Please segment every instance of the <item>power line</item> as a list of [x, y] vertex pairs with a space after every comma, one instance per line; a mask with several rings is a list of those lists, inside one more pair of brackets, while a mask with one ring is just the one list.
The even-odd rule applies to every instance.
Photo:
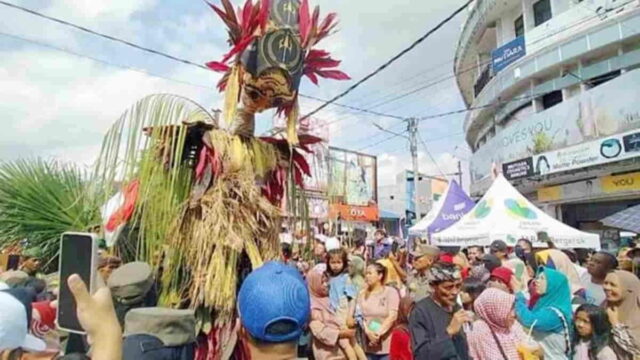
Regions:
[[426, 143], [423, 138], [421, 134], [418, 133], [418, 138], [423, 146], [424, 150], [431, 160], [435, 165], [440, 174], [441, 175], [446, 178], [446, 176], [435, 159], [432, 155], [428, 148]]
[[[208, 90], [215, 92], [217, 90], [213, 87], [200, 84], [197, 84], [182, 80], [169, 77], [126, 65], [113, 63], [105, 60], [73, 51], [69, 49], [57, 46], [43, 42], [0, 31], [0, 36], [6, 37], [62, 52], [78, 57], [87, 59], [108, 66], [136, 72], [149, 76], [178, 83]], [[331, 105], [339, 106], [358, 111], [378, 116], [393, 118], [401, 120], [405, 118], [399, 116], [380, 113], [343, 104], [335, 103]], [[307, 98], [318, 101], [324, 101], [326, 100], [311, 96], [300, 94], [301, 97]]]
[[[80, 30], [87, 33], [105, 38], [112, 41], [118, 42], [137, 49], [189, 65], [210, 71], [206, 66], [184, 59], [142, 46], [133, 43], [110, 35], [103, 34], [93, 30], [59, 19], [40, 13], [39, 12], [0, 0], [0, 4], [11, 7], [54, 22]], [[74, 55], [90, 59], [110, 66], [114, 66], [142, 73], [148, 75], [197, 87], [213, 90], [213, 88], [208, 86], [190, 83], [185, 81], [170, 78], [143, 70], [134, 68], [124, 65], [119, 65], [48, 44], [24, 38], [15, 35], [3, 34], [6, 36], [62, 51]], [[369, 76], [360, 81], [356, 86], [362, 83], [376, 74], [413, 48], [432, 33], [447, 22], [451, 20], [461, 10], [459, 9], [420, 39], [392, 59]], [[483, 108], [491, 107], [500, 105], [500, 103], [495, 104], [490, 104], [421, 117], [420, 120], [432, 119]], [[343, 104], [339, 104], [335, 106], [341, 106], [351, 110], [367, 113], [378, 116], [392, 117], [398, 119], [404, 119], [404, 117], [382, 113]], [[602, 15], [601, 13], [594, 16], [577, 22], [551, 35], [556, 35], [580, 24]], [[464, 72], [473, 70], [486, 64], [481, 64], [463, 70], [435, 83], [438, 83], [450, 78], [454, 77]], [[339, 96], [326, 102], [312, 113], [316, 112], [330, 104], [334, 104]], [[410, 94], [404, 94], [402, 97], [417, 93], [435, 84], [430, 84], [421, 88], [412, 90]], [[386, 101], [384, 103], [375, 105], [374, 107], [380, 106], [391, 101]], [[300, 94], [301, 96], [311, 98], [310, 96]], [[392, 101], [397, 101], [400, 97], [392, 99]], [[460, 9], [463, 9], [469, 4], [467, 3]], [[510, 101], [522, 100], [515, 98]], [[540, 39], [533, 44], [546, 39]], [[338, 122], [335, 119], [332, 123]], [[346, 95], [345, 91], [342, 96]]]
[[[507, 104], [516, 101], [534, 100], [535, 99], [546, 94], [546, 92], [542, 92], [522, 97], [517, 97], [507, 101], [501, 101], [489, 104], [461, 109], [422, 117], [417, 119], [420, 121], [437, 118], [444, 117], [456, 114], [468, 112], [481, 109], [495, 107]], [[394, 137], [391, 137], [367, 146], [365, 148], [372, 146], [378, 145], [378, 144], [389, 140]], [[614, 78], [618, 76], [617, 74], [613, 74], [601, 79], [606, 81], [606, 80]], [[460, 134], [456, 134], [456, 136]]]
[[[488, 60], [453, 73], [453, 74], [443, 77], [410, 90], [409, 91], [391, 98], [388, 97], [395, 94], [392, 93], [388, 94], [375, 101], [366, 103], [360, 106], [366, 106], [370, 108], [376, 108], [416, 94], [427, 89], [460, 75], [477, 69], [485, 66], [491, 63], [491, 60]], [[582, 19], [553, 33], [548, 35], [549, 36], [553, 36], [569, 30], [593, 19], [601, 15], [597, 14], [588, 18]], [[529, 46], [539, 43], [548, 39], [545, 37], [530, 43]], [[334, 122], [342, 121], [348, 119], [349, 116], [337, 119]], [[463, 111], [455, 111], [454, 113], [465, 112]], [[446, 113], [442, 115], [450, 115], [450, 113]], [[381, 100], [382, 102], [375, 103]]]
[[[338, 103], [333, 102], [332, 105], [340, 107], [365, 113], [382, 117], [386, 117], [396, 119], [403, 120], [406, 118], [396, 115], [388, 114], [369, 110], [349, 105]], [[322, 102], [328, 102], [328, 100], [319, 98], [314, 96], [299, 94], [299, 96], [305, 98]]]
[[[108, 61], [80, 53], [61, 47], [12, 34], [5, 33], [0, 31], [0, 36], [2, 36], [29, 43], [69, 54], [78, 57], [83, 58], [97, 62], [107, 66], [113, 67], [136, 72], [149, 76], [204, 89], [212, 91], [216, 91], [216, 89], [212, 87], [172, 78], [155, 73], [125, 65], [113, 63]], [[364, 109], [357, 108], [347, 105], [334, 103], [333, 105], [346, 107], [347, 108], [368, 113], [379, 116], [384, 116], [399, 119], [404, 119], [403, 117], [375, 112]], [[307, 98], [319, 101], [323, 101], [325, 100], [301, 94], [301, 96]], [[364, 148], [370, 147], [369, 145]]]
[[[193, 66], [209, 71], [212, 71], [205, 66], [186, 59], [181, 58], [156, 50], [122, 39], [103, 33], [51, 16], [44, 14], [40, 12], [1, 0], [0, 4], [58, 23], [84, 32], [132, 47], [137, 49], [143, 51], [185, 64]], [[69, 53], [73, 55], [89, 58], [95, 61], [106, 63], [105, 61], [85, 55], [74, 52], [70, 50], [39, 42], [30, 39], [20, 38], [19, 36], [2, 33], [6, 36], [11, 37]], [[380, 116], [398, 119], [403, 119], [403, 117], [368, 110], [344, 104], [333, 104], [337, 106], [375, 115]], [[328, 100], [321, 99], [308, 95], [300, 94], [301, 97], [326, 102]], [[142, 70], [141, 72], [158, 77], [162, 77]], [[135, 69], [125, 66], [119, 66], [131, 70]], [[204, 88], [211, 89], [211, 87], [196, 85]]]
[[205, 69], [211, 71], [206, 66], [162, 52], [150, 48], [135, 44], [135, 43], [93, 30], [83, 26], [77, 25], [67, 21], [41, 13], [37, 11], [1, 0], [0, 0], [0, 4], [52, 21], [93, 35], [97, 36], [135, 48], [145, 52], [151, 53], [163, 57], [189, 65]]
[[365, 82], [372, 78], [388, 67], [400, 58], [408, 53], [425, 40], [432, 34], [454, 18], [457, 15], [465, 9], [473, 0], [468, 0], [467, 2], [429, 31], [411, 44], [410, 46], [406, 48], [366, 76], [351, 86], [341, 93], [337, 95], [324, 104], [320, 106], [303, 117], [303, 119], [312, 116], [334, 102], [345, 96]]
[[121, 64], [117, 64], [91, 56], [83, 54], [61, 47], [27, 38], [16, 35], [3, 32], [0, 32], [0, 36], [2, 36], [48, 48], [82, 58], [88, 59], [108, 66], [119, 68], [136, 72], [150, 76], [166, 80], [191, 86], [213, 91], [217, 91], [214, 87], [193, 83], [178, 79], [172, 78], [145, 70]]
[[[370, 108], [375, 108], [402, 99], [420, 92], [457, 76], [477, 69], [485, 66], [491, 63], [489, 59], [488, 61], [454, 72], [453, 74], [414, 89], [408, 91], [395, 97], [374, 105]], [[591, 17], [579, 20], [572, 24], [553, 33], [549, 34], [545, 37], [532, 42], [526, 45], [530, 46], [546, 40], [550, 36], [554, 36], [580, 25], [600, 16], [601, 15], [595, 15]]]
[[[147, 52], [189, 65], [210, 71], [206, 66], [159, 51], [149, 48], [106, 34], [63, 20], [24, 7], [0, 0], [0, 4], [67, 26], [113, 41]], [[393, 58], [386, 64], [380, 67], [377, 71], [380, 71], [412, 49], [447, 22], [468, 5], [472, 1], [469, 1], [449, 17], [435, 27], [405, 50]], [[487, 64], [480, 64], [473, 67], [463, 70], [437, 82], [411, 91], [411, 94], [406, 94], [392, 100], [395, 101], [400, 98], [423, 90], [445, 80], [456, 76], [460, 74], [480, 67]], [[550, 36], [556, 35], [580, 24], [604, 14], [597, 14], [592, 17], [586, 18], [558, 31]], [[40, 43], [38, 44], [49, 47], [104, 63], [105, 61], [69, 51], [71, 50], [57, 48], [51, 45]], [[114, 65], [127, 69], [136, 71], [161, 78], [167, 78], [156, 74], [122, 65]], [[171, 80], [209, 89], [211, 88], [203, 85], [197, 85], [179, 80], [169, 79]], [[454, 112], [434, 115], [434, 117], [444, 116], [462, 111], [456, 111]], [[323, 108], [335, 101], [335, 98], [320, 106]], [[350, 110], [363, 111], [364, 109], [354, 107], [350, 107]], [[542, 38], [530, 44], [534, 44], [540, 41], [546, 40], [546, 38]], [[30, 40], [24, 40], [30, 42], [37, 43], [36, 41]], [[365, 110], [365, 112], [374, 113], [370, 110]], [[5, 34], [8, 36], [12, 36], [16, 38], [18, 36]], [[367, 81], [367, 77], [359, 82]], [[313, 113], [317, 112], [321, 108], [317, 108]], [[370, 74], [369, 78], [375, 75], [376, 74]], [[381, 106], [382, 104], [378, 104], [373, 107]], [[604, 13], [611, 11], [611, 8]], [[310, 113], [304, 117], [310, 116]], [[386, 101], [385, 104], [391, 101]]]
[[408, 132], [406, 130], [401, 133], [397, 134], [393, 134], [388, 137], [377, 142], [363, 147], [357, 150], [357, 151], [361, 151], [367, 149], [371, 147], [376, 146], [385, 142], [404, 135], [401, 134]]
[[[461, 113], [464, 113], [476, 110], [494, 107], [505, 105], [512, 102], [517, 101], [533, 100], [548, 93], [549, 92], [542, 92], [520, 97], [515, 97], [510, 100], [506, 101], [498, 101], [493, 103], [472, 107], [436, 114], [420, 117], [419, 121], [430, 119], [438, 118]], [[600, 78], [602, 80], [606, 80], [620, 76], [617, 74], [614, 74]]]

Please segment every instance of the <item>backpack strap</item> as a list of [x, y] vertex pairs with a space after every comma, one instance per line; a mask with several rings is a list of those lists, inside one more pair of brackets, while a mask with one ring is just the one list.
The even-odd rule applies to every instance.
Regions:
[[563, 333], [565, 341], [565, 346], [566, 348], [565, 353], [566, 355], [570, 355], [571, 351], [571, 344], [569, 330], [568, 324], [563, 313], [558, 309], [550, 306], [548, 308], [555, 312], [561, 320], [563, 328]]
[[505, 360], [509, 360], [503, 348], [502, 347], [500, 342], [495, 333], [488, 324], [486, 324], [490, 331], [492, 335], [494, 340], [498, 347], [501, 354], [504, 359]]

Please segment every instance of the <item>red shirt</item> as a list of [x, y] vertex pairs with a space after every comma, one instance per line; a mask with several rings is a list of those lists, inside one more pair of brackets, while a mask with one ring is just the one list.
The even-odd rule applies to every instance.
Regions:
[[391, 360], [413, 360], [411, 345], [411, 338], [409, 333], [406, 328], [398, 328], [393, 330], [391, 336], [390, 352], [389, 355]]

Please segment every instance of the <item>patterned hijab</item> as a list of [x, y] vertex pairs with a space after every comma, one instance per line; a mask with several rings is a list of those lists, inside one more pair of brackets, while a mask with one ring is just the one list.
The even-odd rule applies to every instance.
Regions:
[[621, 270], [617, 270], [608, 274], [607, 278], [616, 276], [622, 290], [622, 300], [620, 304], [616, 305], [612, 305], [605, 303], [605, 307], [611, 306], [615, 306], [619, 307], [620, 321], [629, 328], [630, 333], [636, 342], [640, 345], [640, 280], [631, 272]]
[[515, 296], [494, 288], [489, 288], [482, 293], [475, 301], [474, 306], [477, 316], [488, 326], [478, 325], [474, 325], [474, 331], [480, 332], [480, 339], [486, 339], [486, 344], [482, 347], [487, 353], [483, 354], [483, 358], [494, 359], [503, 359], [499, 346], [493, 338], [491, 331], [495, 334], [508, 359], [520, 359], [517, 350], [517, 346], [519, 339], [513, 328], [520, 325], [514, 323], [509, 327], [509, 316], [513, 309]]

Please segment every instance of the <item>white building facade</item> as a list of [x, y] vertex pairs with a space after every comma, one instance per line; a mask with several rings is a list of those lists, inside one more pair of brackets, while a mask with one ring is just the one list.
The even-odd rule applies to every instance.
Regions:
[[599, 219], [634, 204], [640, 203], [640, 50], [640, 0], [476, 0], [470, 8], [459, 39], [454, 66], [458, 85], [469, 111], [464, 124], [466, 140], [473, 152], [470, 162], [471, 180], [470, 191], [472, 196], [480, 196], [488, 189], [496, 172], [502, 172], [518, 189], [558, 218], [575, 227], [600, 232], [606, 237], [605, 230], [598, 223]]

